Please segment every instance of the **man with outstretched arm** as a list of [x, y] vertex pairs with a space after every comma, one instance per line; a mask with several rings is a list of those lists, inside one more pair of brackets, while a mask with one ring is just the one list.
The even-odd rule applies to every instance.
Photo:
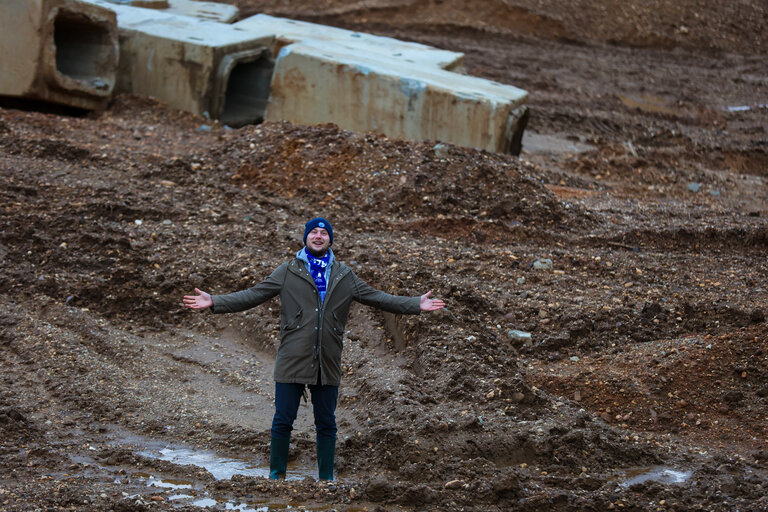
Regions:
[[262, 282], [248, 289], [224, 295], [212, 295], [195, 288], [196, 295], [183, 296], [184, 306], [197, 310], [210, 308], [213, 313], [239, 312], [256, 306], [279, 294], [281, 303], [281, 318], [280, 339], [274, 371], [275, 387], [275, 411], [271, 431], [270, 456], [270, 479], [285, 478], [291, 432], [305, 386], [309, 386], [314, 412], [319, 479], [333, 480], [336, 437], [337, 429], [335, 416], [341, 373], [342, 340], [351, 303], [355, 301], [396, 314], [415, 314], [442, 309], [446, 304], [441, 300], [431, 298], [431, 291], [416, 297], [395, 296], [375, 289], [364, 282], [348, 267], [333, 257], [333, 228], [326, 219], [318, 217], [306, 223], [303, 238], [304, 246], [292, 260], [281, 264]]

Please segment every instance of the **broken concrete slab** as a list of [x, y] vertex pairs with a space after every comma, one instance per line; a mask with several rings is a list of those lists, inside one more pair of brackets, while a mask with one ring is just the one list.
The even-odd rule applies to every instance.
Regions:
[[463, 64], [463, 54], [416, 43], [403, 41], [387, 37], [352, 31], [340, 28], [262, 14], [258, 14], [234, 23], [233, 26], [259, 33], [270, 32], [276, 35], [275, 46], [272, 53], [276, 56], [284, 46], [294, 43], [301, 43], [322, 48], [329, 43], [348, 52], [375, 55], [382, 59], [386, 59], [394, 64], [410, 66], [414, 65], [456, 71], [461, 71]]
[[115, 85], [118, 63], [118, 39], [116, 22], [114, 13], [104, 8], [75, 0], [1, 0], [0, 5], [0, 46], [2, 53], [0, 60], [0, 95], [47, 102], [84, 109], [97, 109], [106, 106]]
[[114, 4], [104, 0], [86, 0], [92, 3], [110, 8], [116, 13], [120, 42], [120, 63], [116, 91], [155, 97], [175, 108], [217, 119], [234, 126], [262, 121], [267, 104], [273, 64], [269, 50], [275, 40], [272, 34], [240, 29], [231, 25], [149, 9]]
[[239, 9], [235, 6], [215, 2], [211, 2], [190, 0], [108, 0], [109, 2], [122, 5], [163, 10], [168, 13], [176, 14], [225, 23], [231, 23], [236, 20], [239, 15]]
[[495, 152], [519, 154], [523, 132], [527, 119], [527, 92], [515, 87], [423, 65], [393, 66], [391, 61], [366, 52], [351, 52], [329, 43], [319, 47], [310, 44], [296, 43], [282, 48], [275, 62], [270, 99], [265, 120], [287, 120], [295, 123], [310, 124], [332, 122], [344, 129], [361, 132], [374, 131], [388, 136], [420, 140], [431, 139]]

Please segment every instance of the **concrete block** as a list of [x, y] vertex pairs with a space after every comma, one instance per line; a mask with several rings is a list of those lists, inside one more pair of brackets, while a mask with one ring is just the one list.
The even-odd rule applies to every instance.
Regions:
[[239, 16], [239, 10], [236, 6], [214, 2], [208, 2], [188, 0], [169, 0], [168, 12], [224, 23], [233, 23]]
[[366, 52], [347, 52], [329, 43], [322, 48], [302, 43], [296, 43], [282, 48], [275, 62], [270, 99], [265, 120], [284, 120], [304, 124], [332, 122], [344, 129], [361, 132], [374, 131], [390, 136], [419, 140], [431, 139], [495, 152], [519, 154], [522, 136], [527, 118], [527, 92], [515, 87], [436, 68], [429, 68], [419, 64], [394, 66], [387, 60]]
[[107, 0], [112, 3], [131, 6], [163, 10], [168, 13], [194, 17], [224, 23], [232, 23], [239, 15], [239, 9], [235, 6], [221, 3], [190, 0]]
[[324, 47], [330, 44], [347, 52], [374, 55], [381, 59], [386, 59], [396, 65], [419, 66], [457, 71], [461, 71], [463, 66], [463, 53], [453, 52], [417, 43], [401, 41], [392, 38], [351, 31], [339, 28], [262, 14], [258, 14], [234, 23], [234, 27], [261, 32], [272, 32], [277, 36], [272, 54], [277, 55], [284, 46], [294, 43], [303, 43], [310, 46]]
[[102, 108], [110, 98], [115, 85], [118, 62], [118, 39], [115, 16], [110, 10], [75, 0], [0, 0], [0, 95], [47, 102], [85, 109]]
[[243, 30], [227, 24], [172, 14], [157, 10], [115, 4], [102, 0], [87, 0], [98, 5], [107, 6], [116, 13], [120, 40], [120, 62], [116, 91], [125, 92], [154, 97], [176, 108], [217, 119], [229, 125], [236, 126], [263, 120], [268, 98], [273, 62], [269, 49], [273, 44], [274, 36], [270, 33]]

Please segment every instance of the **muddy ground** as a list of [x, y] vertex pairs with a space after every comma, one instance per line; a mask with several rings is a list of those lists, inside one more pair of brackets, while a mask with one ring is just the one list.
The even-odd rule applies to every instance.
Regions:
[[[317, 126], [270, 123], [233, 130], [138, 97], [120, 96], [104, 111], [85, 115], [6, 105], [0, 109], [0, 283], [5, 299], [0, 315], [0, 468], [0, 510], [353, 510], [767, 510], [768, 412], [768, 263], [768, 110], [767, 17], [764, 2], [577, 2], [487, 1], [324, 1], [236, 1], [243, 15], [264, 12], [364, 30], [464, 52], [467, 72], [529, 90], [531, 118], [520, 158], [430, 142], [411, 142]], [[348, 324], [340, 402], [336, 483], [315, 482], [311, 407], [302, 406], [292, 445], [289, 481], [265, 480], [273, 393], [271, 374], [279, 322], [277, 301], [245, 313], [220, 317], [183, 309], [180, 298], [195, 287], [219, 294], [253, 285], [299, 248], [303, 221], [322, 214], [335, 224], [335, 253], [372, 285], [396, 294], [417, 295], [431, 289], [449, 304], [444, 312], [392, 320], [358, 304]]]

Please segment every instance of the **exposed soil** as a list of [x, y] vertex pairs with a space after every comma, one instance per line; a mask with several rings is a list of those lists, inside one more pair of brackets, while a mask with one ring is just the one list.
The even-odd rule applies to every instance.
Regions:
[[[563, 2], [398, 0], [292, 2], [235, 0], [243, 15], [264, 12], [373, 32], [464, 52], [466, 72], [529, 90], [531, 119], [520, 158], [427, 141], [413, 142], [319, 126], [268, 123], [234, 130], [169, 108], [150, 99], [119, 95], [106, 111], [80, 115], [26, 108], [0, 107], [0, 285], [7, 299], [0, 313], [0, 462], [1, 510], [199, 510], [299, 508], [307, 510], [768, 510], [768, 357], [766, 315], [768, 308], [768, 76], [765, 2], [616, 2], [605, 0]], [[338, 481], [315, 482], [311, 406], [302, 406], [291, 446], [293, 480], [275, 483], [255, 474], [220, 478], [210, 468], [164, 460], [154, 446], [182, 447], [267, 466], [279, 305], [277, 300], [245, 313], [220, 317], [183, 309], [180, 298], [195, 287], [221, 294], [255, 284], [299, 249], [303, 222], [319, 214], [333, 221], [336, 254], [372, 285], [392, 293], [415, 296], [431, 289], [449, 304], [445, 311], [393, 320], [358, 304], [348, 325], [339, 411]]]

